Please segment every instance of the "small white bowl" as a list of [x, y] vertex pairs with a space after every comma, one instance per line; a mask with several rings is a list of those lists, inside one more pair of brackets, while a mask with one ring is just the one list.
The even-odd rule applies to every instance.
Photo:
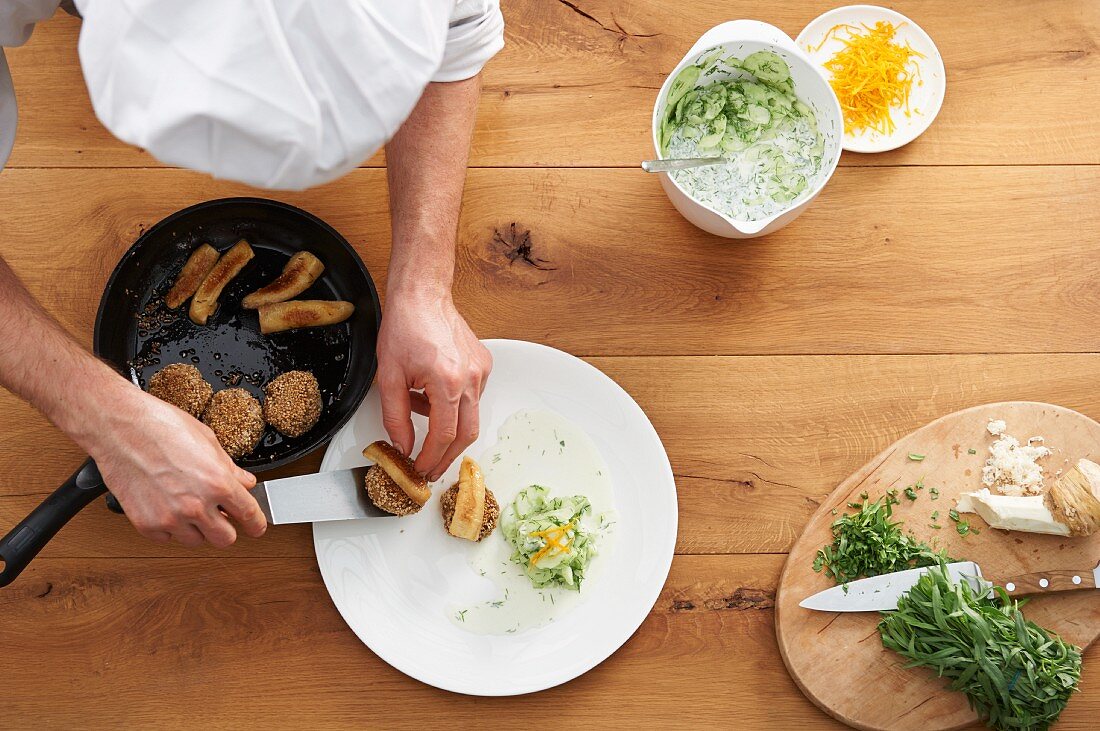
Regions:
[[904, 15], [890, 9], [871, 5], [852, 5], [834, 9], [823, 14], [806, 26], [796, 39], [797, 46], [829, 77], [823, 66], [844, 44], [835, 37], [826, 38], [832, 28], [842, 24], [872, 26], [879, 21], [887, 21], [898, 27], [894, 40], [901, 45], [907, 43], [926, 58], [915, 60], [919, 69], [922, 83], [914, 82], [910, 97], [911, 116], [907, 117], [902, 109], [892, 109], [891, 117], [896, 127], [893, 133], [886, 135], [866, 130], [854, 135], [845, 132], [843, 139], [843, 150], [861, 153], [875, 153], [895, 149], [909, 143], [925, 131], [936, 117], [942, 105], [946, 87], [946, 75], [941, 55], [929, 35], [918, 25]]

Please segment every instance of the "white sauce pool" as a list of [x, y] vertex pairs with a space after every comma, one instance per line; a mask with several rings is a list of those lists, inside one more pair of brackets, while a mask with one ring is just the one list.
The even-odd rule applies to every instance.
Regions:
[[614, 537], [614, 498], [608, 467], [587, 434], [559, 414], [546, 410], [524, 410], [512, 415], [498, 431], [498, 442], [479, 459], [488, 488], [493, 492], [503, 512], [520, 490], [536, 483], [549, 488], [551, 497], [583, 495], [589, 499], [593, 510], [581, 523], [594, 533], [598, 553], [593, 557], [579, 592], [562, 588], [535, 589], [519, 566], [510, 560], [512, 549], [499, 527], [487, 538], [471, 547], [468, 563], [475, 573], [492, 583], [491, 597], [484, 601], [448, 607], [448, 615], [456, 626], [475, 634], [511, 634], [544, 626], [585, 600], [594, 582], [598, 581], [611, 550]]

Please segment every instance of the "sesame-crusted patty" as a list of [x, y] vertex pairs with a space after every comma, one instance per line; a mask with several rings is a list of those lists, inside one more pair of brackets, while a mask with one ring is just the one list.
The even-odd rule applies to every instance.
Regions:
[[241, 388], [231, 388], [220, 391], [213, 395], [203, 417], [203, 422], [213, 430], [220, 444], [231, 458], [237, 459], [253, 451], [263, 435], [265, 424], [260, 403], [247, 391]]
[[378, 465], [374, 465], [367, 472], [365, 478], [365, 486], [370, 499], [381, 510], [399, 516], [409, 515], [418, 512], [422, 506], [408, 496], [396, 482]]
[[149, 380], [148, 393], [187, 412], [196, 418], [200, 418], [205, 410], [213, 394], [213, 389], [194, 365], [177, 363], [169, 365], [153, 374]]
[[[485, 507], [482, 525], [476, 541], [480, 541], [492, 533], [496, 526], [500, 513], [499, 504], [491, 491], [486, 487], [485, 494]], [[449, 533], [450, 525], [454, 515], [459, 486], [457, 482], [440, 495], [440, 502], [445, 528]]]
[[265, 400], [263, 406], [263, 415], [267, 423], [286, 436], [295, 437], [300, 436], [315, 426], [320, 418], [322, 407], [322, 401], [318, 381], [311, 372], [298, 370], [282, 373], [264, 387]]

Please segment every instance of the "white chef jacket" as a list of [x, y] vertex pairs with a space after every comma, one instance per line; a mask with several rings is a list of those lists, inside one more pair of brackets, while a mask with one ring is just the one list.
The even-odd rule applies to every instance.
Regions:
[[[399, 129], [429, 82], [472, 78], [503, 46], [503, 18], [496, 0], [75, 0], [83, 20], [78, 49], [93, 108], [102, 124], [123, 141], [142, 147], [162, 162], [269, 189], [304, 189], [338, 178], [371, 156]], [[0, 0], [0, 47], [25, 43], [35, 23], [52, 16], [60, 0]], [[0, 167], [7, 158], [16, 121], [11, 81], [0, 50]]]

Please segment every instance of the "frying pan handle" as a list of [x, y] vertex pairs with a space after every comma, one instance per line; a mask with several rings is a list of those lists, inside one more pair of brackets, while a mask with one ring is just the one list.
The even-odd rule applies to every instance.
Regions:
[[26, 567], [56, 533], [84, 507], [107, 490], [94, 461], [89, 458], [67, 481], [48, 497], [0, 541], [0, 558], [3, 569], [0, 573], [0, 587], [10, 584]]

